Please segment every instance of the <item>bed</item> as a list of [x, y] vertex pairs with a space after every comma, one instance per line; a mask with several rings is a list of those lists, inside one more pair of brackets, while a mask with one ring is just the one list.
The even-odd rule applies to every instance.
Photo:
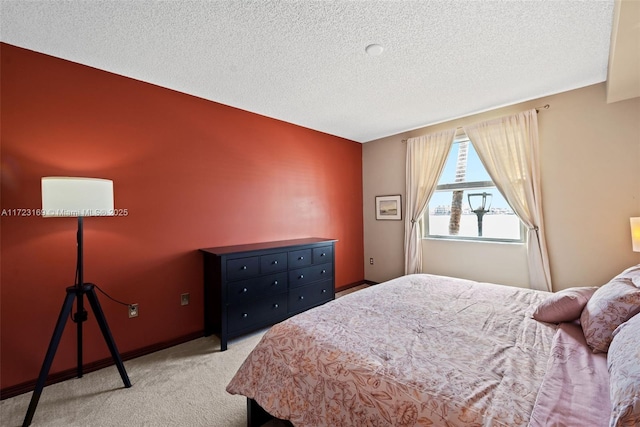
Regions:
[[[637, 426], [640, 420], [639, 387], [635, 380], [625, 386], [623, 404], [611, 393], [609, 357], [606, 351], [594, 352], [579, 322], [599, 291], [594, 288], [575, 288], [557, 294], [440, 276], [420, 274], [406, 276], [364, 289], [298, 315], [272, 327], [246, 359], [227, 387], [229, 393], [246, 396], [248, 400], [248, 425], [261, 425], [265, 412], [299, 427], [339, 426], [598, 426]], [[640, 281], [640, 265], [630, 273], [639, 277], [637, 284], [625, 276], [627, 270], [611, 281], [622, 281], [632, 297], [624, 299], [624, 312], [617, 326], [636, 321], [638, 328], [627, 328], [618, 341], [629, 341], [620, 358], [628, 364], [621, 368], [625, 379], [637, 377], [639, 384], [640, 355], [638, 348], [640, 323]], [[584, 317], [584, 323], [597, 323], [593, 319]], [[600, 329], [594, 336], [602, 338], [603, 333]]]

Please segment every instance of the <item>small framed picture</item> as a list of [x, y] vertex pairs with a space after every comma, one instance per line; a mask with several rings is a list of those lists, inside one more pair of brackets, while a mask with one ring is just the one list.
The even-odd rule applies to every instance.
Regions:
[[389, 196], [375, 196], [376, 220], [402, 220], [401, 211], [401, 195], [393, 195]]

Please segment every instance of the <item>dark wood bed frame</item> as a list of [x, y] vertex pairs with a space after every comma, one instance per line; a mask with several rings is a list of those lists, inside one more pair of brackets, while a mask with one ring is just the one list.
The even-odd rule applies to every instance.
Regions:
[[[263, 409], [256, 401], [247, 397], [247, 427], [260, 427], [267, 422], [276, 418]], [[284, 425], [294, 427], [289, 421], [285, 420], [280, 420]]]

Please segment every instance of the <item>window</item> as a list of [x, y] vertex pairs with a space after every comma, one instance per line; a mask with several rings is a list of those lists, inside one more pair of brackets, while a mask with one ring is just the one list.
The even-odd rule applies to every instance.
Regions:
[[512, 242], [524, 242], [524, 227], [491, 179], [468, 138], [464, 136], [455, 140], [453, 144], [437, 186], [424, 217], [425, 237], [433, 238]]

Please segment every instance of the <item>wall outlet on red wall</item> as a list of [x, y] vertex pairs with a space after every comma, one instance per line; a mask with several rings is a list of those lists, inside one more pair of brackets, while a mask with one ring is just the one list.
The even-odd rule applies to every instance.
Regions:
[[129, 318], [131, 318], [138, 317], [139, 313], [138, 304], [130, 304], [129, 307]]
[[188, 293], [185, 293], [181, 294], [181, 304], [182, 306], [189, 305], [190, 301], [190, 294]]

